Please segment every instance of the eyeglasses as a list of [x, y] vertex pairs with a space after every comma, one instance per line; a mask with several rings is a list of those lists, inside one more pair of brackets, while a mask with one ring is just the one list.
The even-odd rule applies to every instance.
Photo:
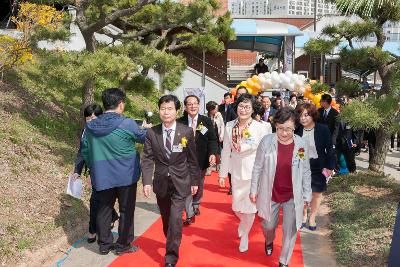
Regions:
[[288, 133], [293, 133], [294, 131], [294, 129], [287, 127], [289, 128], [280, 127], [276, 127], [277, 131]]
[[253, 108], [250, 106], [238, 105], [238, 107], [237, 108], [242, 110], [249, 111]]
[[195, 107], [199, 106], [199, 103], [187, 103], [186, 106], [191, 107]]

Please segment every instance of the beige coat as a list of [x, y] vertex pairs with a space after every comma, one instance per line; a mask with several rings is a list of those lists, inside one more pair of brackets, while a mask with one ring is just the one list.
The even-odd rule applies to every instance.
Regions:
[[[250, 193], [251, 195], [257, 194], [257, 202], [256, 204], [259, 216], [269, 221], [271, 216], [271, 205], [272, 191], [275, 175], [277, 163], [277, 148], [278, 146], [276, 133], [264, 137], [259, 145], [252, 173], [252, 179]], [[296, 215], [296, 225], [298, 230], [301, 227], [303, 214], [304, 201], [310, 202], [312, 193], [311, 186], [311, 174], [308, 155], [308, 151], [304, 141], [301, 137], [294, 135], [294, 148], [292, 160], [292, 178], [293, 192]], [[298, 155], [298, 150], [303, 147], [305, 151], [305, 156], [302, 160]]]
[[233, 121], [227, 122], [225, 129], [223, 148], [221, 154], [221, 162], [220, 177], [226, 177], [230, 173], [234, 178], [242, 180], [251, 180], [251, 174], [257, 150], [259, 143], [265, 135], [272, 132], [268, 132], [267, 128], [259, 122], [253, 120], [249, 128], [251, 134], [252, 142], [241, 142], [241, 152], [238, 152], [233, 149], [232, 142], [232, 129], [238, 120]]

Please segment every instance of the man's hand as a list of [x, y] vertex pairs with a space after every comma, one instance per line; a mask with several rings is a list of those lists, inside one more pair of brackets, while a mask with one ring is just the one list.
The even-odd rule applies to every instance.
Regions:
[[151, 128], [153, 127], [152, 123], [147, 123], [145, 119], [142, 124], [142, 127], [146, 129]]
[[257, 199], [257, 195], [253, 194], [250, 194], [249, 196], [250, 200], [252, 203], [256, 203]]
[[144, 185], [143, 187], [143, 191], [144, 195], [146, 198], [150, 198], [151, 193], [152, 189], [152, 185]]
[[76, 180], [81, 176], [77, 173], [73, 173], [71, 176], [71, 178], [75, 181]]
[[216, 156], [214, 155], [210, 155], [209, 160], [209, 162], [210, 166], [214, 166], [216, 162]]
[[218, 179], [219, 185], [222, 189], [223, 188], [225, 187], [225, 178], [221, 177], [219, 177], [219, 181]]
[[196, 194], [198, 190], [198, 186], [191, 186], [191, 194], [194, 195]]

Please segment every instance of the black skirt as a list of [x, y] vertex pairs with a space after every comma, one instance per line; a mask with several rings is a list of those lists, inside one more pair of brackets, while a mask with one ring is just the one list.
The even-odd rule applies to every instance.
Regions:
[[323, 175], [322, 170], [323, 169], [320, 163], [319, 159], [310, 159], [311, 178], [312, 178], [311, 184], [312, 192], [316, 192], [320, 193], [321, 192], [325, 192], [327, 189], [326, 177]]

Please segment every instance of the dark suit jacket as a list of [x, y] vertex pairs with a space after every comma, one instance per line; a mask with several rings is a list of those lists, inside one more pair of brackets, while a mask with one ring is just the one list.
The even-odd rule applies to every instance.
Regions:
[[[314, 130], [314, 139], [320, 165], [322, 168], [326, 168], [332, 170], [335, 168], [335, 151], [333, 147], [331, 135], [329, 130], [327, 126], [323, 124], [317, 123], [316, 122]], [[301, 126], [295, 131], [299, 136], [303, 136], [303, 126]]]
[[336, 146], [338, 135], [340, 123], [339, 120], [339, 115], [338, 111], [333, 108], [331, 108], [326, 119], [324, 119], [324, 108], [323, 108], [318, 109], [320, 117], [319, 122], [327, 125], [330, 131], [332, 138], [332, 142], [334, 146]]
[[[198, 163], [201, 170], [206, 170], [209, 166], [209, 155], [216, 155], [218, 146], [217, 140], [213, 124], [210, 118], [199, 114], [198, 117], [197, 125], [203, 124], [203, 126], [207, 128], [207, 132], [203, 135], [198, 129], [196, 132], [195, 139], [197, 155]], [[185, 125], [189, 125], [188, 120], [188, 116], [186, 113], [184, 116], [178, 119], [178, 123], [179, 122]]]
[[270, 123], [272, 123], [271, 118], [270, 120], [271, 115], [273, 118], [276, 112], [276, 109], [272, 108], [274, 107], [270, 107], [270, 110], [269, 115], [266, 121]]
[[[179, 144], [184, 136], [188, 141], [182, 152], [172, 152], [170, 160], [167, 158], [163, 140], [162, 125], [160, 124], [149, 129], [146, 136], [142, 161], [143, 185], [151, 185], [153, 182], [153, 192], [162, 197], [168, 193], [168, 181], [171, 179], [179, 195], [183, 197], [186, 197], [191, 194], [191, 186], [198, 186], [199, 169], [196, 157], [196, 148], [192, 129], [177, 122], [173, 145], [179, 145]], [[154, 175], [154, 180], [152, 179]]]
[[225, 104], [221, 104], [218, 106], [218, 110], [221, 114], [223, 118], [224, 122], [225, 125], [226, 123], [227, 115], [231, 107], [230, 103], [227, 107], [227, 109], [225, 112]]
[[236, 119], [238, 117], [236, 112], [237, 108], [236, 109], [237, 104], [236, 102], [231, 104], [230, 105], [230, 106], [227, 112], [226, 118], [226, 122], [232, 121]]

